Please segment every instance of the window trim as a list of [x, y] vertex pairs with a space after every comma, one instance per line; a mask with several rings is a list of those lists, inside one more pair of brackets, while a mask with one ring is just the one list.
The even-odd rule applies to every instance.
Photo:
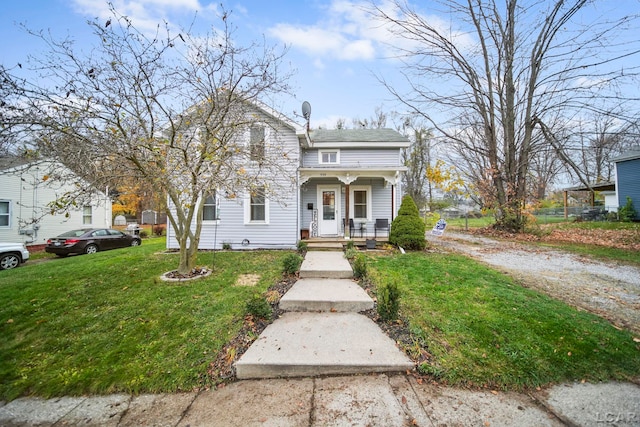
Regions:
[[[270, 202], [265, 191], [265, 200], [264, 204], [265, 214], [265, 220], [251, 220], [251, 195], [249, 192], [245, 194], [244, 201], [244, 225], [268, 225], [270, 222]], [[261, 189], [265, 190], [265, 186], [260, 186]]]
[[0, 203], [7, 203], [7, 213], [5, 214], [0, 214], [0, 215], [8, 217], [7, 218], [7, 225], [0, 225], [1, 230], [2, 229], [6, 229], [11, 228], [12, 207], [12, 203], [11, 200], [5, 199], [0, 199]]
[[[91, 205], [83, 205], [82, 210], [82, 224], [85, 225], [93, 225], [93, 206]], [[90, 211], [91, 212], [87, 215], [86, 211], [87, 207]], [[88, 218], [90, 222], [86, 222], [86, 218]]]
[[[218, 224], [220, 220], [219, 201], [218, 191], [214, 190], [212, 194], [209, 192], [203, 194], [202, 204], [203, 203], [202, 215], [201, 219], [203, 223], [210, 224]], [[214, 219], [204, 219], [204, 209], [208, 206], [214, 206]], [[207, 204], [207, 199], [209, 196], [213, 196], [213, 204]]]
[[[264, 161], [266, 157], [266, 150], [267, 130], [267, 126], [261, 123], [254, 123], [249, 126], [248, 146], [249, 156], [249, 160], [252, 162], [259, 163]], [[254, 146], [252, 143], [252, 130], [256, 128], [262, 129], [263, 135], [262, 144], [261, 149], [262, 147], [262, 152], [260, 157], [254, 156], [253, 150]]]
[[[350, 211], [350, 217], [356, 221], [360, 220], [365, 220], [368, 222], [372, 222], [372, 187], [369, 185], [352, 185], [349, 189], [350, 195], [349, 205]], [[366, 218], [355, 218], [355, 198], [354, 193], [357, 191], [366, 191]]]
[[[318, 151], [318, 163], [321, 165], [339, 165], [340, 163], [340, 149], [321, 149], [319, 150]], [[326, 153], [335, 153], [336, 155], [336, 161], [334, 162], [329, 161], [324, 163], [323, 158], [323, 154], [325, 154]]]

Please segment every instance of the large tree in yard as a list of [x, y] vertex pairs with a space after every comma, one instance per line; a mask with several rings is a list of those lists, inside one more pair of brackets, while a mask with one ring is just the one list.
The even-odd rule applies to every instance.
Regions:
[[44, 32], [31, 32], [46, 44], [46, 55], [16, 67], [1, 67], [2, 127], [0, 133], [3, 140], [34, 142], [39, 153], [58, 159], [85, 179], [102, 188], [112, 182], [122, 183], [124, 176], [133, 183], [141, 179], [155, 194], [166, 194], [169, 202], [167, 214], [180, 248], [179, 272], [186, 273], [195, 266], [204, 200], [214, 191], [228, 197], [254, 191], [259, 187], [273, 197], [287, 185], [289, 192], [294, 178], [262, 182], [264, 176], [283, 176], [290, 156], [276, 143], [262, 148], [258, 154], [254, 145], [244, 143], [254, 121], [265, 122], [264, 117], [258, 118], [255, 111], [273, 111], [260, 102], [275, 94], [287, 93], [288, 74], [278, 69], [286, 51], [255, 43], [240, 45], [233, 40], [234, 30], [225, 11], [219, 17], [219, 29], [213, 29], [205, 36], [192, 34], [190, 30], [172, 31], [167, 24], [159, 26], [153, 35], [139, 31], [131, 20], [112, 9], [112, 18], [105, 22], [89, 22], [96, 41], [89, 51], [76, 48], [70, 39], [56, 40]]
[[638, 15], [617, 11], [613, 3], [582, 0], [444, 0], [418, 10], [405, 0], [392, 0], [380, 3], [372, 0], [371, 12], [396, 38], [388, 38], [401, 62], [407, 90], [380, 75], [380, 80], [411, 113], [423, 117], [456, 152], [460, 166], [465, 166], [486, 207], [495, 207], [497, 227], [514, 231], [521, 230], [524, 224], [523, 207], [531, 192], [532, 160], [550, 153], [570, 162], [563, 138], [582, 117], [617, 110], [616, 120], [621, 123], [634, 121], [638, 114], [636, 79], [638, 75], [639, 39], [634, 33], [638, 27]]

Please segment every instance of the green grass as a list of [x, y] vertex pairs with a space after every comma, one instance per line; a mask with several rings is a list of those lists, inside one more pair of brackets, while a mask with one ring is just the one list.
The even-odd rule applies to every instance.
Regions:
[[507, 276], [490, 269], [461, 255], [412, 253], [404, 255], [377, 256], [370, 259], [371, 278], [374, 284], [400, 277], [401, 313], [408, 321], [417, 341], [426, 343], [432, 359], [421, 366], [421, 370], [451, 384], [497, 387], [508, 389], [518, 389], [575, 380], [627, 380], [640, 375], [640, 349], [629, 332], [618, 330], [599, 317], [573, 308], [534, 291], [520, 286]]
[[[178, 284], [159, 281], [159, 275], [177, 267], [177, 254], [164, 253], [164, 238], [147, 240], [139, 247], [26, 264], [16, 269], [1, 272], [0, 277], [0, 400], [10, 400], [23, 395], [53, 396], [114, 393], [170, 392], [191, 389], [208, 384], [207, 367], [224, 345], [240, 331], [247, 302], [255, 292], [263, 292], [282, 277], [282, 260], [288, 251], [216, 252], [214, 273], [209, 278]], [[237, 276], [243, 272], [262, 275], [257, 287], [233, 287]], [[210, 251], [199, 254], [199, 265], [212, 265], [214, 258]]]
[[552, 248], [570, 252], [581, 255], [584, 255], [597, 260], [608, 261], [612, 261], [624, 264], [640, 266], [640, 252], [632, 250], [629, 250], [592, 245], [573, 243], [558, 242], [556, 243], [542, 242], [534, 243], [539, 246]]

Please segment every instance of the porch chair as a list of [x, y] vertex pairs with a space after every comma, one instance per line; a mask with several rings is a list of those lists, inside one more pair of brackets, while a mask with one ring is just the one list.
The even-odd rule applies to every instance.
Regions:
[[349, 235], [352, 239], [354, 236], [354, 231], [358, 230], [360, 233], [360, 237], [362, 237], [363, 233], [364, 224], [360, 224], [360, 225], [357, 229], [352, 218], [350, 218], [349, 221]]
[[388, 219], [376, 219], [374, 227], [374, 238], [377, 238], [377, 230], [387, 230], [388, 234], [390, 232], [390, 228]]

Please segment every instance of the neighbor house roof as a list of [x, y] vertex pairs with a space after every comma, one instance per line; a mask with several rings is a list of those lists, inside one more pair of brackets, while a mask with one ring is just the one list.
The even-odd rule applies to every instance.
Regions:
[[391, 147], [409, 147], [410, 140], [393, 129], [384, 128], [382, 129], [340, 129], [328, 130], [322, 129], [311, 131], [309, 137], [312, 146], [332, 147], [359, 147], [368, 146]]
[[639, 147], [635, 147], [628, 151], [623, 153], [619, 156], [616, 157], [611, 160], [614, 162], [618, 162], [631, 160], [638, 159], [640, 158], [640, 145]]
[[[615, 191], [615, 182], [607, 181], [606, 182], [602, 182], [590, 184], [591, 189], [595, 191]], [[589, 187], [583, 186], [577, 186], [575, 187], [565, 188], [564, 191], [590, 191]]]

